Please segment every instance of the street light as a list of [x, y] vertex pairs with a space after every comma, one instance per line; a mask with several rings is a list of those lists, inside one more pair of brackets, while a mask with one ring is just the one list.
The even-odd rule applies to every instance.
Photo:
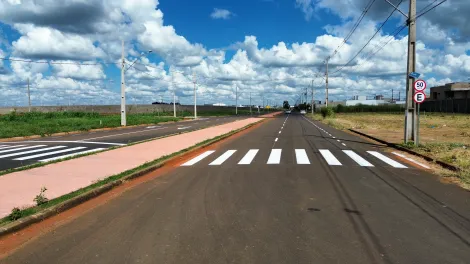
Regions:
[[122, 42], [122, 54], [121, 61], [122, 59], [121, 74], [121, 126], [126, 126], [126, 107], [125, 86], [125, 73], [128, 69], [133, 66], [137, 60], [143, 56], [152, 52], [150, 49], [147, 53], [143, 52], [126, 70], [125, 68], [124, 47], [124, 39]]

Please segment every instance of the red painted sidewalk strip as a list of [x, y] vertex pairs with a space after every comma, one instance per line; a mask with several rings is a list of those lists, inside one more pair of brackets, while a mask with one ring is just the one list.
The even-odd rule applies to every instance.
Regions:
[[260, 120], [259, 118], [249, 118], [247, 119], [174, 136], [169, 137], [135, 145], [66, 161], [28, 170], [22, 171], [0, 176], [0, 218], [8, 215], [14, 207], [34, 206], [33, 198], [40, 192], [41, 187], [47, 187], [46, 198], [53, 199], [90, 185], [97, 181], [137, 167], [145, 163], [185, 149], [203, 141], [222, 135], [256, 122]]

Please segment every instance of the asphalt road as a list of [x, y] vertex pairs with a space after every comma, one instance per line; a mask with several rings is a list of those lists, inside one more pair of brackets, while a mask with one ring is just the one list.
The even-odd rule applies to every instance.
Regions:
[[44, 137], [37, 139], [9, 142], [0, 142], [0, 170], [15, 168], [36, 163], [42, 161], [48, 161], [60, 158], [69, 155], [75, 155], [87, 152], [97, 151], [116, 146], [121, 146], [140, 141], [168, 135], [180, 132], [191, 131], [235, 121], [247, 118], [247, 116], [231, 116], [229, 117], [202, 117], [196, 120], [190, 120], [182, 122], [168, 123], [158, 125], [146, 126], [140, 126], [103, 131], [89, 132], [68, 135]]
[[456, 186], [441, 184], [436, 177], [390, 154], [381, 151], [381, 147], [364, 141], [359, 138], [293, 114], [287, 119], [282, 115], [241, 136], [189, 160], [165, 175], [138, 186], [27, 244], [4, 259], [0, 263], [179, 263], [203, 264], [240, 263], [348, 263], [424, 263], [428, 264], [457, 263], [470, 263], [470, 193]]

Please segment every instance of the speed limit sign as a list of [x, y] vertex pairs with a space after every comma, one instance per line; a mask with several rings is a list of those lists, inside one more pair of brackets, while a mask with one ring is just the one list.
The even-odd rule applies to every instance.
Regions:
[[413, 97], [413, 100], [418, 104], [420, 104], [424, 102], [426, 98], [426, 95], [422, 92], [416, 92]]
[[421, 92], [425, 90], [426, 88], [426, 82], [423, 80], [416, 80], [414, 83], [414, 88], [417, 92]]

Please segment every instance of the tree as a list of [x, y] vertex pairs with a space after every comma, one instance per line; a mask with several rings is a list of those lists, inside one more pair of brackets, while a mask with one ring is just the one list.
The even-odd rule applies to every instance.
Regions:
[[288, 101], [284, 101], [283, 104], [283, 108], [286, 109], [290, 109], [290, 105], [289, 105]]

